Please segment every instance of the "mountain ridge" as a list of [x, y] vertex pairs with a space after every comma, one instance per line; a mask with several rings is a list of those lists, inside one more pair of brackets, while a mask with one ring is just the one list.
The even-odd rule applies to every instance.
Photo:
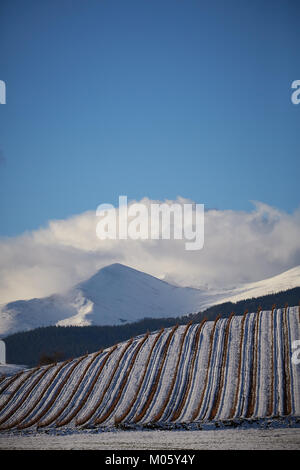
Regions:
[[300, 286], [300, 266], [291, 269], [271, 278], [251, 283], [241, 285], [231, 289], [215, 290], [202, 290], [189, 287], [180, 287], [133, 268], [118, 263], [114, 263], [99, 270], [88, 279], [78, 284], [64, 294], [56, 294], [40, 299], [20, 300], [4, 305], [0, 311], [0, 337], [20, 331], [27, 331], [38, 327], [54, 325], [62, 326], [117, 325], [134, 322], [146, 317], [157, 318], [175, 317], [198, 312], [213, 305], [231, 301], [236, 301], [270, 293], [270, 289], [274, 292]]

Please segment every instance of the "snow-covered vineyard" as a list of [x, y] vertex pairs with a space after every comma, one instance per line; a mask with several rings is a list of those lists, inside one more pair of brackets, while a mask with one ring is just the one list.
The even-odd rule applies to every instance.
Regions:
[[83, 427], [108, 426], [124, 423], [132, 425], [178, 423], [193, 423], [207, 421], [289, 416], [300, 416], [300, 366], [292, 360], [293, 342], [300, 339], [299, 306], [234, 316], [227, 319], [218, 318], [215, 322], [203, 321], [199, 324], [178, 326], [136, 338], [99, 352], [58, 364], [26, 370], [3, 380], [0, 384], [0, 430], [54, 427]]

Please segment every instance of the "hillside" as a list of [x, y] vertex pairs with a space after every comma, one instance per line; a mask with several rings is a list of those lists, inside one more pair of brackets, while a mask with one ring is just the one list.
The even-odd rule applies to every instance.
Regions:
[[202, 319], [213, 320], [219, 315], [225, 318], [233, 312], [237, 315], [242, 315], [246, 311], [257, 311], [259, 307], [269, 311], [274, 304], [279, 308], [287, 305], [298, 305], [300, 297], [300, 287], [289, 290], [252, 299], [244, 300], [235, 303], [227, 302], [223, 304], [213, 306], [199, 313], [180, 317], [158, 318], [147, 318], [133, 323], [111, 326], [85, 326], [81, 327], [71, 326], [66, 327], [56, 326], [43, 327], [24, 332], [15, 333], [5, 338], [7, 357], [8, 363], [25, 364], [29, 366], [35, 366], [48, 357], [48, 361], [69, 359], [80, 356], [88, 352], [90, 353], [113, 345], [118, 342], [124, 341], [136, 336], [160, 329], [174, 326], [175, 324], [200, 323]]
[[300, 381], [299, 366], [292, 361], [293, 341], [300, 338], [300, 316], [299, 307], [257, 312], [199, 323], [178, 326], [143, 335], [101, 351], [57, 364], [30, 369], [3, 380], [0, 384], [0, 430], [54, 427], [73, 428], [119, 426], [163, 426], [220, 421], [232, 422], [270, 417], [300, 416]]
[[277, 276], [254, 283], [245, 284], [228, 289], [216, 290], [205, 290], [174, 286], [150, 275], [121, 264], [113, 264], [100, 269], [95, 275], [66, 292], [41, 299], [21, 300], [2, 305], [0, 309], [0, 338], [19, 331], [28, 331], [36, 328], [54, 325], [61, 326], [120, 325], [126, 323], [132, 323], [148, 317], [155, 318], [161, 318], [176, 317], [201, 311], [213, 305], [241, 300], [273, 293], [300, 286], [300, 267], [293, 268]]

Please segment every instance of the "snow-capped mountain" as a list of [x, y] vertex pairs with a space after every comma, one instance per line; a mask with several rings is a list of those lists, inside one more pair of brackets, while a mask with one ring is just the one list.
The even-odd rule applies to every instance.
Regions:
[[175, 286], [145, 273], [121, 264], [113, 264], [99, 270], [95, 275], [63, 294], [53, 295], [45, 298], [11, 302], [1, 307], [0, 312], [0, 335], [2, 336], [43, 326], [56, 325], [66, 326], [71, 325], [83, 326], [88, 325], [116, 325], [125, 322], [133, 322], [146, 317], [158, 318], [179, 316], [185, 314], [198, 312], [212, 305], [228, 301], [235, 301], [276, 292], [300, 286], [300, 266], [292, 269], [272, 278], [223, 290], [203, 290], [192, 288]]
[[101, 269], [93, 276], [86, 281], [79, 284], [64, 294], [53, 295], [46, 298], [12, 302], [1, 308], [0, 319], [0, 335], [54, 324], [63, 326], [72, 325], [110, 325], [136, 321], [145, 317], [162, 317], [175, 316], [190, 312], [198, 311], [201, 306], [202, 295], [200, 290], [173, 286], [152, 276], [120, 264], [113, 264]]

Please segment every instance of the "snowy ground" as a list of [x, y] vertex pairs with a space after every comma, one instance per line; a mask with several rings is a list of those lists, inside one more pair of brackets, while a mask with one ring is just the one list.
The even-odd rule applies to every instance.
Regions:
[[0, 434], [0, 450], [181, 450], [185, 449], [204, 450], [300, 450], [300, 428], [277, 428], [273, 429], [250, 429], [183, 431], [120, 431], [96, 433], [90, 432], [84, 432], [62, 435], [54, 435], [43, 433], [11, 434]]
[[2, 375], [9, 376], [18, 373], [19, 371], [27, 368], [28, 367], [24, 365], [8, 364], [0, 364], [0, 376]]

